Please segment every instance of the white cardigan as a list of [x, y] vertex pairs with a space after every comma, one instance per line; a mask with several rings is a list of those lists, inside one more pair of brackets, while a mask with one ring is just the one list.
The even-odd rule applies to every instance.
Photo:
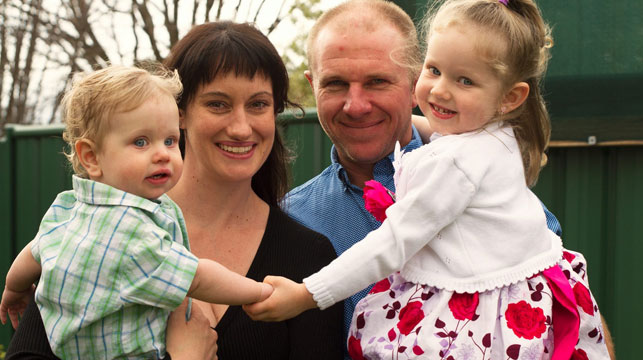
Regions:
[[396, 148], [396, 171], [395, 178], [397, 202], [386, 210], [387, 218], [379, 228], [373, 231], [327, 266], [303, 281], [320, 308], [324, 309], [398, 270], [406, 280], [462, 293], [480, 292], [509, 285], [525, 279], [554, 265], [562, 256], [562, 241], [547, 228], [545, 215], [540, 201], [526, 186], [520, 151], [511, 126], [493, 122], [484, 129], [462, 134], [437, 137], [430, 143], [410, 153], [401, 156]]

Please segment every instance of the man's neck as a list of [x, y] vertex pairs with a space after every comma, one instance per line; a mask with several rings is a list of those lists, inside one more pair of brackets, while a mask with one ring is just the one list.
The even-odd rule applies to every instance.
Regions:
[[373, 172], [374, 164], [361, 164], [355, 163], [348, 161], [340, 161], [340, 162], [345, 170], [349, 180], [353, 185], [363, 188], [365, 182], [369, 180], [373, 179]]

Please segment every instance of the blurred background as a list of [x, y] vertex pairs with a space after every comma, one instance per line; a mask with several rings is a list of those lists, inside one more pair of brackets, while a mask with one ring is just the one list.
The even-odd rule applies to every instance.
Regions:
[[[294, 185], [299, 185], [317, 174], [329, 164], [330, 143], [317, 121], [313, 97], [303, 73], [306, 68], [304, 42], [309, 28], [322, 11], [337, 4], [342, 0], [212, 0], [208, 1], [194, 0], [1, 0], [0, 6], [0, 253], [0, 287], [4, 288], [4, 276], [17, 252], [34, 236], [41, 218], [58, 192], [71, 188], [70, 170], [62, 153], [63, 144], [58, 103], [73, 73], [114, 63], [133, 64], [146, 59], [163, 60], [171, 47], [192, 25], [219, 19], [254, 22], [273, 42], [282, 55], [290, 73], [292, 97], [307, 108], [303, 118], [287, 112], [280, 117], [283, 133], [297, 157], [292, 166]], [[552, 119], [552, 139], [548, 153], [549, 160], [533, 190], [562, 223], [564, 246], [584, 253], [588, 261], [591, 287], [612, 333], [618, 358], [636, 360], [643, 321], [641, 268], [643, 249], [643, 20], [643, 2], [609, 2], [594, 0], [536, 0], [553, 31], [554, 45], [544, 86], [545, 96]], [[427, 7], [426, 1], [396, 0], [419, 25]], [[12, 334], [11, 326], [0, 326], [0, 360]]]

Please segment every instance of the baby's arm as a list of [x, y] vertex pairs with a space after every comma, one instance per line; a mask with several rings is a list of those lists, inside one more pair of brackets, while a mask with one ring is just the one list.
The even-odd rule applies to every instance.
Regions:
[[297, 283], [283, 277], [273, 276], [267, 276], [264, 280], [265, 283], [271, 284], [274, 290], [272, 294], [268, 299], [254, 304], [244, 305], [243, 308], [252, 320], [275, 321], [281, 321], [292, 318], [307, 310], [318, 307], [312, 296], [303, 283]]
[[18, 255], [11, 266], [7, 274], [4, 292], [0, 306], [0, 319], [3, 325], [6, 323], [8, 313], [13, 327], [17, 328], [19, 322], [18, 315], [22, 315], [31, 298], [35, 281], [37, 281], [41, 272], [41, 266], [34, 258], [31, 252], [31, 243], [29, 243]]
[[416, 115], [412, 115], [412, 122], [415, 127], [419, 133], [423, 143], [426, 144], [430, 142], [430, 138], [434, 131], [431, 128], [428, 119], [425, 117]]
[[231, 271], [222, 265], [214, 261], [206, 259], [199, 259], [195, 276], [188, 292], [188, 296], [207, 302], [220, 304], [237, 305], [257, 302], [266, 299], [272, 292], [272, 286], [262, 283], [260, 283]]

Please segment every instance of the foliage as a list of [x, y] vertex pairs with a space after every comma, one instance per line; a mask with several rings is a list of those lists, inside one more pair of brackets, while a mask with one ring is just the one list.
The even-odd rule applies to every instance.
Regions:
[[71, 0], [61, 1], [39, 0], [0, 0], [0, 129], [6, 123], [46, 123], [57, 122], [59, 118], [59, 101], [74, 73], [104, 66], [110, 63], [134, 64], [146, 59], [162, 60], [174, 43], [195, 24], [224, 19], [242, 22], [253, 22], [274, 41], [290, 38], [293, 31], [279, 34], [282, 22], [289, 22], [299, 35], [283, 52], [284, 60], [293, 79], [291, 87], [294, 100], [306, 106], [314, 105], [311, 92], [303, 73], [305, 33], [321, 12], [321, 0], [96, 0]]

